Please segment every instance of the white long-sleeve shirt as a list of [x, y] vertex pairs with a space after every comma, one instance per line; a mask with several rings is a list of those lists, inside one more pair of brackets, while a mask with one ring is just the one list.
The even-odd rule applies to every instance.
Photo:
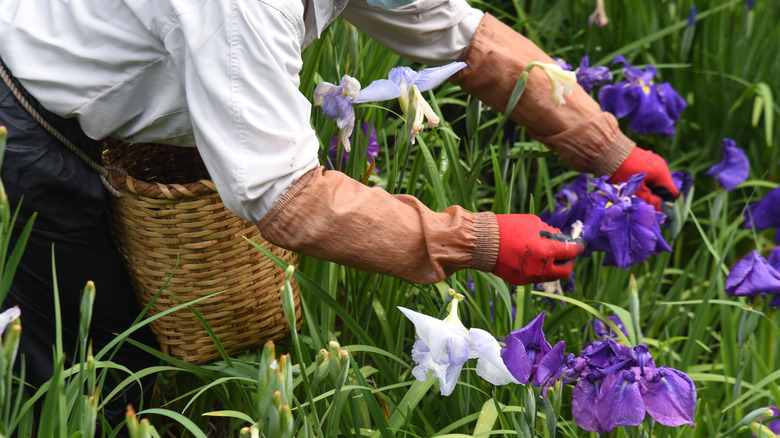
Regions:
[[393, 51], [430, 64], [452, 62], [469, 42], [483, 14], [462, 0], [420, 0], [393, 10], [374, 8], [359, 0], [310, 0], [306, 15], [302, 0], [0, 0], [0, 56], [15, 76], [44, 107], [65, 118], [76, 117], [87, 135], [98, 140], [110, 136], [133, 142], [152, 142], [198, 147], [225, 205], [247, 221], [258, 221], [301, 175], [317, 166], [319, 143], [310, 124], [311, 102], [299, 92], [302, 50], [343, 11], [344, 18]]

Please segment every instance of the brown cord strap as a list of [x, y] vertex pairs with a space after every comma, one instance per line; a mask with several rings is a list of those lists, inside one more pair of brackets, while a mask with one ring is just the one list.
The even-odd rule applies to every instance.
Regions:
[[109, 170], [104, 166], [96, 162], [90, 158], [80, 149], [66, 137], [58, 131], [55, 127], [48, 123], [30, 103], [12, 81], [10, 75], [1, 62], [0, 65], [0, 76], [9, 88], [16, 99], [29, 114], [47, 131], [84, 161], [89, 166], [93, 169], [98, 172], [102, 185], [113, 195], [117, 197], [121, 197], [121, 193], [109, 183], [107, 178], [109, 174]]

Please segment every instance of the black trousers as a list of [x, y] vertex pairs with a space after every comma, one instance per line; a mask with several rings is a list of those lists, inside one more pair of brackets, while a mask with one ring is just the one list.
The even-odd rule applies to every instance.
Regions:
[[[129, 327], [140, 311], [132, 292], [128, 278], [110, 235], [106, 217], [107, 199], [96, 172], [39, 125], [17, 101], [4, 83], [0, 80], [0, 125], [6, 126], [8, 133], [7, 148], [0, 175], [13, 210], [21, 202], [21, 209], [16, 224], [16, 233], [21, 230], [33, 213], [38, 212], [33, 231], [3, 308], [18, 305], [21, 309], [22, 332], [20, 350], [26, 360], [26, 381], [37, 387], [52, 377], [53, 367], [52, 349], [55, 342], [55, 329], [52, 266], [52, 250], [54, 254], [61, 307], [63, 343], [69, 366], [78, 343], [80, 296], [86, 282], [91, 279], [97, 288], [90, 333], [95, 353]], [[66, 120], [49, 113], [33, 100], [48, 121], [95, 159], [100, 162], [101, 144], [87, 137], [80, 129], [75, 120]], [[158, 364], [158, 359], [126, 343], [112, 359], [134, 371]], [[114, 424], [123, 419], [126, 405], [131, 402], [137, 410], [141, 392], [137, 385], [133, 385], [108, 404], [105, 413]], [[148, 345], [157, 346], [151, 331], [145, 327], [130, 337]], [[108, 378], [103, 392], [107, 393], [119, 382]]]

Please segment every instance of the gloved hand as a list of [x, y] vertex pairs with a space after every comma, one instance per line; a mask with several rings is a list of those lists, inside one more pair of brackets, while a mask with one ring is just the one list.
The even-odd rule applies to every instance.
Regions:
[[572, 270], [574, 259], [585, 250], [585, 243], [581, 238], [573, 239], [569, 236], [561, 234], [559, 230], [548, 225], [536, 216], [528, 214], [505, 214], [497, 216], [499, 231], [499, 251], [496, 265], [492, 273], [514, 285], [545, 282], [568, 277]]
[[630, 176], [643, 172], [647, 173], [641, 185], [635, 194], [649, 204], [654, 206], [657, 211], [662, 211], [663, 202], [674, 202], [679, 193], [672, 179], [670, 172], [664, 159], [658, 155], [650, 151], [635, 147], [626, 160], [607, 182], [612, 184], [626, 181]]

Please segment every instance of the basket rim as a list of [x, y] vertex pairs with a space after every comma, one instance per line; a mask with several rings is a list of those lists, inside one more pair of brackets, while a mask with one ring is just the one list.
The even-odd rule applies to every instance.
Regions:
[[[121, 192], [157, 199], [166, 199], [171, 200], [197, 198], [214, 195], [218, 193], [212, 179], [200, 179], [196, 181], [181, 184], [172, 183], [148, 182], [132, 176], [120, 165], [116, 163], [116, 157], [121, 155], [121, 149], [133, 146], [141, 146], [154, 147], [154, 143], [140, 143], [136, 144], [115, 139], [106, 139], [106, 151], [102, 156], [103, 162], [108, 171], [107, 181], [115, 188]], [[184, 147], [184, 146], [160, 145], [162, 147]]]

